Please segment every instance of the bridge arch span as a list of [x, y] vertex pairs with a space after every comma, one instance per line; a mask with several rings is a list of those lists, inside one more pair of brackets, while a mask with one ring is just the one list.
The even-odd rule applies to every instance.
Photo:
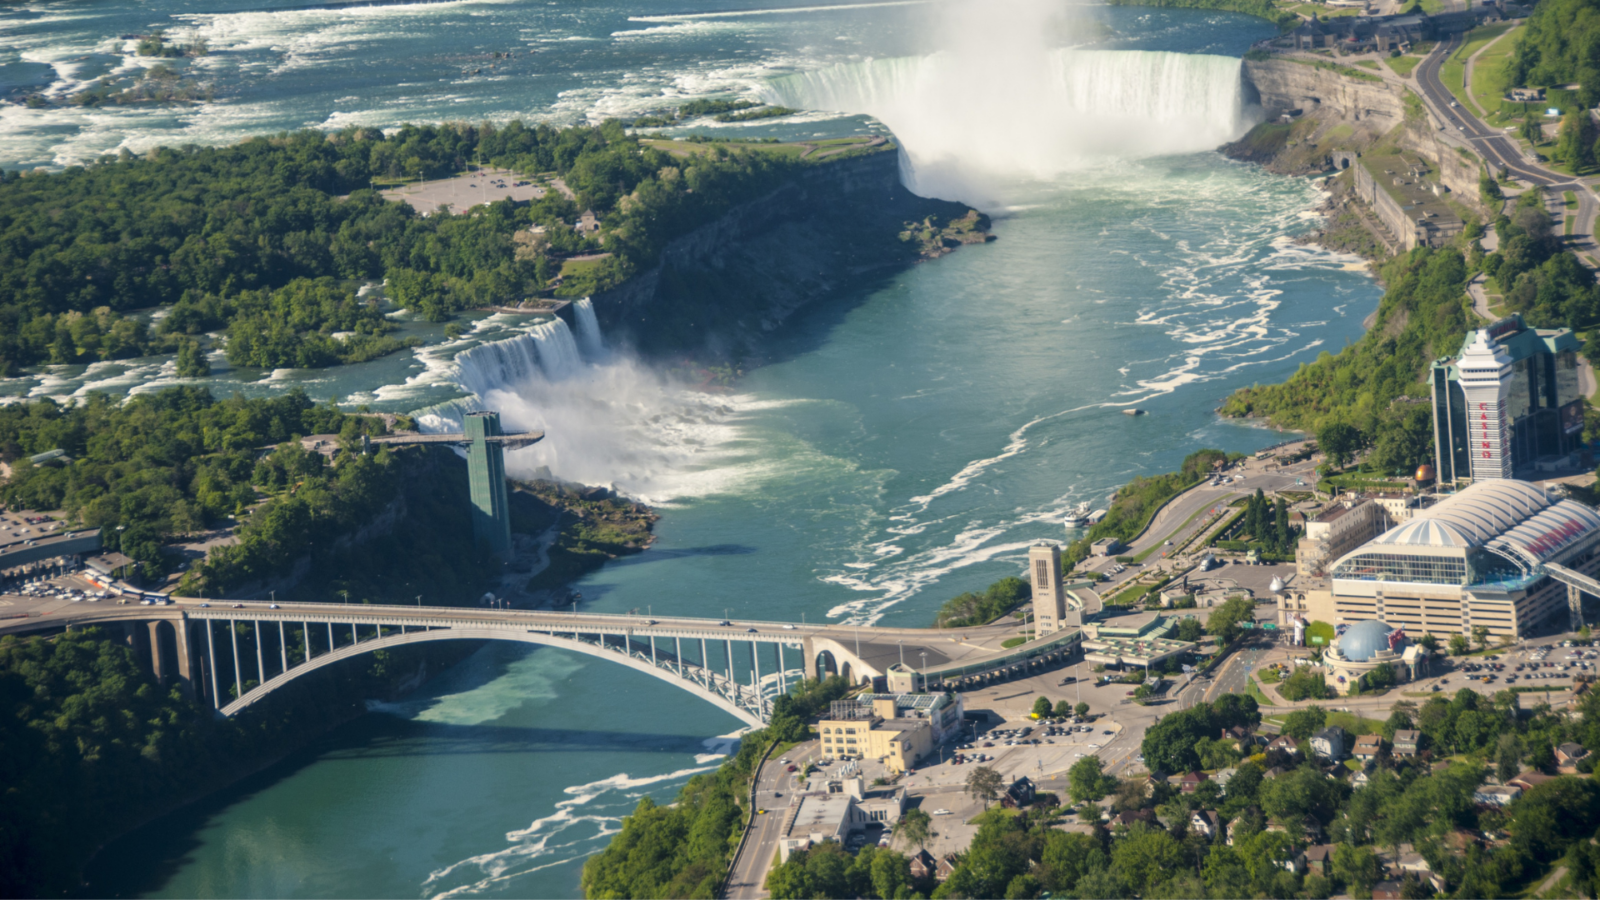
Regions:
[[613, 649], [607, 649], [598, 645], [549, 634], [493, 628], [457, 628], [407, 632], [364, 640], [359, 643], [343, 646], [296, 666], [269, 679], [221, 708], [220, 713], [225, 716], [233, 716], [301, 677], [333, 664], [378, 650], [428, 642], [448, 640], [501, 640], [561, 648], [627, 666], [689, 692], [756, 728], [764, 727], [765, 723], [751, 711], [737, 705], [727, 697], [696, 682], [679, 677], [672, 672]]

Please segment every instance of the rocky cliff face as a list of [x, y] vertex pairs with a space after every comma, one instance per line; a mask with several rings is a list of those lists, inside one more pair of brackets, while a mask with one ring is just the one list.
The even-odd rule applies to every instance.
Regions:
[[[1441, 140], [1438, 124], [1426, 110], [1419, 97], [1400, 84], [1349, 75], [1331, 66], [1320, 67], [1280, 58], [1244, 61], [1243, 78], [1256, 93], [1268, 119], [1239, 141], [1221, 148], [1228, 157], [1258, 163], [1280, 174], [1318, 174], [1334, 168], [1334, 154], [1362, 152], [1385, 139], [1425, 157], [1437, 166], [1440, 181], [1451, 191], [1456, 201], [1481, 213], [1477, 189], [1480, 167], [1479, 159]], [[1291, 114], [1290, 122], [1281, 121], [1284, 114]]]
[[909, 223], [950, 222], [970, 213], [962, 205], [916, 197], [900, 186], [898, 153], [882, 152], [804, 168], [793, 180], [768, 195], [731, 209], [725, 216], [668, 244], [659, 265], [592, 299], [599, 319], [605, 330], [649, 356], [704, 355], [720, 359], [750, 359], [760, 356], [762, 339], [804, 307], [913, 263], [923, 256], [924, 242], [901, 238]]

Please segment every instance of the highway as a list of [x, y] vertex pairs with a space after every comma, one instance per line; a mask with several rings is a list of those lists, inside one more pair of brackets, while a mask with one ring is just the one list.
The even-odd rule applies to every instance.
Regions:
[[794, 789], [796, 775], [789, 773], [785, 759], [802, 772], [806, 764], [817, 757], [819, 744], [815, 739], [792, 747], [785, 756], [769, 759], [760, 771], [755, 793], [757, 810], [766, 809], [766, 814], [754, 813], [750, 833], [734, 862], [722, 896], [736, 898], [756, 898], [766, 896], [764, 880], [777, 854], [784, 824], [797, 799]]
[[1577, 196], [1579, 207], [1570, 246], [1587, 264], [1594, 265], [1593, 255], [1597, 249], [1594, 238], [1595, 224], [1600, 205], [1593, 193], [1575, 177], [1546, 168], [1527, 158], [1515, 139], [1481, 121], [1465, 107], [1457, 105], [1454, 97], [1440, 80], [1440, 70], [1445, 60], [1464, 44], [1464, 35], [1457, 34], [1439, 43], [1415, 70], [1415, 82], [1424, 99], [1440, 121], [1468, 144], [1495, 169], [1504, 169], [1520, 180], [1559, 192], [1572, 191]]

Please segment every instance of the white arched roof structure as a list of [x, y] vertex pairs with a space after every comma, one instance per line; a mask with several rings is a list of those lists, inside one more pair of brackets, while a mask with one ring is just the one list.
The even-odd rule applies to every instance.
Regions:
[[1359, 554], [1387, 549], [1453, 548], [1463, 550], [1485, 548], [1536, 567], [1558, 556], [1565, 548], [1600, 530], [1600, 513], [1576, 501], [1555, 498], [1536, 485], [1524, 481], [1498, 479], [1475, 483], [1360, 547], [1335, 562], [1333, 568]]

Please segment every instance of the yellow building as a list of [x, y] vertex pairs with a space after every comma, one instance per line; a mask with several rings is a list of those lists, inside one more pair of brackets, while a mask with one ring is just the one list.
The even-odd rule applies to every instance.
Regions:
[[934, 744], [932, 730], [927, 719], [895, 719], [896, 703], [892, 698], [874, 700], [869, 712], [863, 707], [846, 718], [829, 718], [819, 721], [819, 727], [824, 755], [838, 759], [880, 759], [892, 771], [901, 772], [914, 767], [921, 758], [932, 752]]

